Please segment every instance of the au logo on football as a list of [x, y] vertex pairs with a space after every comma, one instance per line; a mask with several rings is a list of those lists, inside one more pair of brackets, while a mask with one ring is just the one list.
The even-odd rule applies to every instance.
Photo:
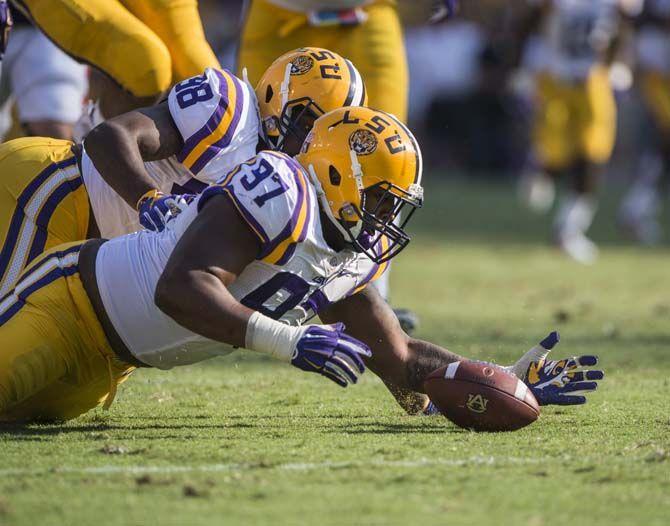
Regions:
[[468, 399], [466, 403], [467, 408], [471, 411], [477, 413], [484, 413], [487, 409], [488, 399], [484, 398], [481, 394], [469, 394]]

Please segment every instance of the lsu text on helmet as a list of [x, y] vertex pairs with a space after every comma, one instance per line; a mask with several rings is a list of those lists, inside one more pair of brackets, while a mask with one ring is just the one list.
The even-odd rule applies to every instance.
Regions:
[[[276, 59], [263, 75], [256, 88], [256, 92], [265, 139], [270, 147], [292, 154], [296, 153], [316, 118], [338, 107], [366, 105], [367, 99], [365, 86], [360, 74], [350, 61], [335, 53], [322, 48], [306, 47], [291, 51]], [[285, 150], [288, 135], [294, 135], [296, 148], [293, 152]]]
[[347, 242], [379, 264], [391, 259], [407, 246], [410, 240], [405, 228], [414, 211], [423, 205], [422, 160], [418, 143], [412, 134], [395, 116], [365, 107], [346, 107], [334, 110], [317, 119], [296, 159], [308, 170], [315, 186], [324, 212], [335, 225]]

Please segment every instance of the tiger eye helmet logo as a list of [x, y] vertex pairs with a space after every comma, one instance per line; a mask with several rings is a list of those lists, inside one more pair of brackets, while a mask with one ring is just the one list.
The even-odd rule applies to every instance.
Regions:
[[471, 411], [479, 414], [484, 413], [487, 409], [488, 399], [484, 398], [481, 394], [469, 394], [468, 399], [466, 403], [467, 408]]
[[351, 149], [358, 155], [368, 155], [372, 153], [376, 150], [378, 142], [376, 136], [371, 131], [364, 129], [358, 129], [349, 136], [349, 144]]
[[291, 61], [291, 75], [302, 75], [306, 73], [312, 69], [314, 62], [312, 58], [307, 55], [300, 55]]

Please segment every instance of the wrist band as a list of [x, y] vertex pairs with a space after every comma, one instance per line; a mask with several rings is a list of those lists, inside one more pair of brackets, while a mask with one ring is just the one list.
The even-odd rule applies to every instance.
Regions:
[[293, 327], [283, 323], [274, 320], [257, 311], [252, 314], [247, 323], [247, 327], [245, 339], [245, 346], [247, 349], [271, 355], [280, 360], [288, 362], [292, 359], [294, 350], [302, 332], [299, 327]]

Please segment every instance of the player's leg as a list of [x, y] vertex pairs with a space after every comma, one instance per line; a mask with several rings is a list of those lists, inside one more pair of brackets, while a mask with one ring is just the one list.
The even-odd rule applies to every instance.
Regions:
[[561, 246], [571, 257], [583, 263], [592, 263], [597, 257], [597, 247], [586, 235], [593, 221], [597, 208], [596, 192], [598, 179], [612, 154], [616, 133], [616, 107], [607, 72], [604, 68], [595, 68], [584, 86], [576, 91], [573, 111], [577, 116], [572, 132], [579, 140], [580, 155], [572, 165], [574, 181], [572, 192], [567, 195], [557, 217], [556, 224], [557, 238]]
[[[54, 383], [67, 372], [67, 362], [62, 353], [65, 344], [53, 319], [47, 317], [29, 307], [24, 307], [20, 313], [0, 325], [0, 337], [3, 343], [0, 353], [0, 421], [13, 420], [20, 420], [23, 414], [13, 410], [19, 405]], [[0, 312], [5, 312], [4, 303], [0, 307]], [[5, 317], [1, 313], [0, 322]]]
[[105, 73], [121, 88], [117, 97], [108, 99], [101, 109], [104, 116], [109, 117], [155, 102], [170, 85], [172, 76], [171, 58], [165, 44], [144, 24], [134, 16], [117, 0], [88, 0], [84, 2], [73, 0], [16, 0], [21, 7], [41, 30], [60, 48], [77, 60], [91, 64]]
[[[540, 172], [555, 180], [576, 172], [581, 174], [582, 185], [586, 185], [591, 174], [580, 155], [580, 135], [578, 131], [584, 121], [582, 117], [586, 88], [567, 84], [549, 75], [542, 74], [537, 77], [537, 105], [532, 137], [535, 155], [542, 169]], [[592, 262], [598, 254], [594, 244], [584, 235], [595, 213], [595, 204], [582, 188], [578, 191], [572, 189], [561, 198], [553, 226], [555, 243], [569, 256], [584, 263]]]
[[363, 24], [348, 27], [330, 26], [315, 27], [310, 25], [306, 15], [277, 7], [264, 0], [253, 0], [246, 14], [238, 58], [238, 69], [246, 68], [252, 85], [257, 83], [265, 70], [280, 54], [302, 46], [313, 46], [331, 49], [351, 60], [361, 73], [366, 84], [370, 106], [393, 114], [402, 120], [406, 120], [408, 81], [407, 67], [401, 26], [395, 7], [385, 2], [376, 3], [365, 7], [368, 18]]
[[284, 53], [302, 46], [318, 45], [305, 40], [302, 30], [307, 27], [307, 17], [302, 13], [291, 11], [275, 6], [264, 0], [251, 0], [244, 16], [244, 23], [239, 45], [237, 61], [238, 75], [242, 75], [242, 70], [246, 69], [250, 83], [255, 86], [258, 82], [267, 68], [271, 65], [274, 60]]
[[176, 83], [186, 78], [201, 74], [207, 67], [222, 68], [213, 51], [206, 39], [199, 13], [197, 0], [122, 0], [127, 8], [158, 35], [168, 48], [172, 59], [172, 82]]
[[20, 278], [15, 289], [0, 303], [0, 337], [4, 343], [0, 356], [0, 420], [8, 421], [44, 419], [49, 420], [68, 420], [94, 407], [114, 393], [117, 386], [133, 369], [114, 357], [79, 278], [78, 259], [80, 243], [60, 246], [39, 258]]
[[0, 240], [0, 298], [8, 293], [14, 286], [24, 268], [45, 250], [62, 243], [86, 238], [91, 214], [86, 191], [69, 141], [41, 138], [22, 138], [0, 145]]
[[337, 28], [325, 33], [329, 40], [324, 46], [342, 55], [352, 61], [358, 69], [366, 84], [369, 106], [394, 115], [404, 123], [407, 119], [408, 91], [409, 87], [408, 70], [401, 23], [395, 6], [385, 2], [380, 2], [364, 7], [368, 19], [358, 26]]
[[86, 67], [77, 63], [51, 43], [43, 33], [30, 25], [18, 29], [12, 36], [7, 56], [3, 62], [4, 73], [9, 77], [18, 112], [18, 118], [26, 135], [71, 139], [74, 123], [79, 119], [87, 87], [86, 74]]
[[573, 119], [573, 90], [549, 74], [541, 73], [536, 76], [535, 106], [531, 136], [533, 156], [540, 170], [551, 177], [556, 177], [568, 169], [576, 157], [577, 153], [577, 142], [571, 132], [571, 127]]

